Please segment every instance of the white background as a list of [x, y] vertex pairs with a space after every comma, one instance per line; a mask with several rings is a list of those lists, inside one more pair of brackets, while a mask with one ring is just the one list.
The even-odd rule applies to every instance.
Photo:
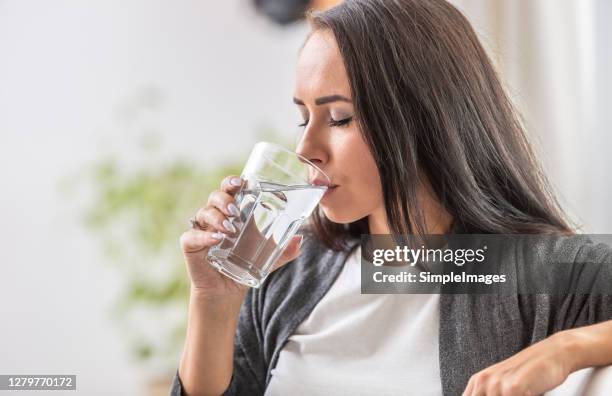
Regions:
[[[143, 129], [156, 130], [163, 138], [165, 156], [197, 159], [210, 166], [232, 154], [249, 150], [256, 129], [271, 127], [290, 137], [300, 119], [291, 102], [295, 56], [307, 30], [304, 24], [280, 29], [255, 14], [245, 1], [42, 1], [0, 0], [0, 246], [0, 374], [77, 374], [79, 395], [142, 394], [147, 374], [129, 360], [124, 340], [109, 316], [109, 305], [119, 286], [119, 274], [101, 258], [95, 241], [78, 223], [76, 205], [57, 192], [60, 182], [105, 152], [120, 151], [125, 159], [136, 161], [143, 154], [131, 143]], [[612, 233], [610, 158], [605, 156], [612, 148], [610, 137], [612, 87], [610, 46], [612, 6], [609, 1], [532, 1], [492, 2], [458, 1], [493, 49], [519, 105], [525, 110], [531, 135], [539, 142], [542, 158], [566, 207], [585, 225], [585, 231]], [[138, 105], [146, 91], [159, 99], [153, 109], [143, 109]]]

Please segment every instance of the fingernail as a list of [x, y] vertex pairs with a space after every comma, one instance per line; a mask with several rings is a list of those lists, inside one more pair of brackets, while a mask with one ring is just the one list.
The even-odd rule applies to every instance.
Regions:
[[227, 207], [229, 212], [234, 216], [239, 216], [240, 214], [240, 213], [237, 207], [234, 203], [229, 203]]
[[298, 245], [298, 247], [301, 247], [302, 243], [303, 243], [304, 237], [303, 235], [299, 235], [300, 239]]
[[218, 232], [214, 232], [216, 233], [211, 234], [211, 237], [214, 239], [219, 240], [223, 239], [224, 235], [225, 234]]
[[242, 179], [239, 177], [232, 177], [230, 180], [230, 184], [234, 186], [240, 186], [242, 183]]
[[226, 230], [233, 233], [237, 231], [236, 230], [234, 226], [232, 225], [230, 221], [226, 219], [226, 220], [223, 221], [223, 225]]

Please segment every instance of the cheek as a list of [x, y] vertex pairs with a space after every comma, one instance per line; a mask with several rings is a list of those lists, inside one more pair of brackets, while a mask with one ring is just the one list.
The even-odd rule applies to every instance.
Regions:
[[382, 189], [378, 172], [375, 162], [366, 144], [356, 132], [352, 137], [335, 142], [334, 146], [339, 148], [335, 153], [336, 162], [335, 166], [338, 174], [342, 175], [341, 188], [325, 202], [322, 206], [330, 220], [340, 223], [347, 223], [355, 221], [370, 214], [382, 204]]
[[375, 161], [364, 142], [362, 147], [360, 146], [351, 153], [351, 159], [347, 166], [348, 176], [350, 179], [351, 191], [354, 195], [350, 198], [363, 209], [374, 209], [380, 202], [382, 190], [380, 178]]
[[345, 150], [343, 157], [343, 164], [344, 173], [349, 180], [350, 184], [356, 187], [362, 187], [371, 191], [380, 189], [380, 180], [375, 161], [365, 143], [360, 139], [348, 143], [344, 146]]

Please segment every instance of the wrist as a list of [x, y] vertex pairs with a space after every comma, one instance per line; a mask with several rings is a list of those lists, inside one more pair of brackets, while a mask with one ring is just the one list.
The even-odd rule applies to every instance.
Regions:
[[218, 306], [240, 306], [246, 296], [248, 289], [243, 290], [239, 290], [235, 292], [226, 294], [219, 294], [211, 293], [210, 290], [196, 287], [192, 285], [190, 289], [190, 300], [196, 303], [211, 304]]
[[555, 335], [560, 345], [560, 349], [562, 352], [564, 357], [563, 361], [568, 374], [589, 366], [585, 358], [586, 357], [585, 352], [589, 347], [585, 344], [586, 340], [574, 329], [571, 330], [566, 330], [556, 333]]

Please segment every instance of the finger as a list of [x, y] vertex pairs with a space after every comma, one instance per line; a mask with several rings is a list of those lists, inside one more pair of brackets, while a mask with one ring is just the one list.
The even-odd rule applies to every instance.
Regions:
[[471, 377], [467, 384], [466, 388], [462, 394], [462, 396], [471, 396], [474, 388], [474, 377]]
[[472, 375], [472, 376], [468, 382], [468, 384], [464, 391], [463, 392], [462, 396], [472, 396], [472, 393], [474, 393], [474, 388], [475, 388], [474, 384], [476, 381], [476, 375]]
[[223, 236], [221, 233], [217, 232], [205, 231], [197, 229], [189, 229], [180, 236], [180, 245], [183, 252], [186, 256], [192, 255], [200, 253], [205, 254], [207, 253], [208, 248], [218, 243], [222, 240]]
[[464, 391], [463, 395], [470, 396], [480, 396], [485, 394], [485, 388], [487, 380], [489, 375], [488, 372], [482, 371], [471, 376], [465, 391]]
[[493, 374], [489, 379], [486, 385], [486, 389], [485, 394], [488, 396], [501, 396], [502, 394], [501, 385], [502, 381], [499, 375], [497, 374]]
[[221, 191], [225, 192], [231, 195], [233, 195], [239, 191], [241, 187], [244, 183], [244, 181], [240, 176], [231, 175], [224, 178], [221, 183]]
[[[537, 377], [542, 377], [542, 371], [538, 371], [536, 372], [532, 372], [532, 378], [530, 378], [517, 372], [506, 376], [502, 382], [501, 387], [502, 393], [500, 394], [512, 396], [519, 395], [523, 396], [531, 393], [528, 384], [538, 383]], [[546, 391], [552, 389], [552, 387], [545, 386], [540, 392], [539, 388], [537, 394], [541, 394]]]
[[208, 206], [213, 206], [227, 216], [231, 216], [236, 217], [240, 215], [238, 208], [236, 204], [233, 196], [223, 191], [215, 190], [210, 194], [207, 202]]
[[301, 250], [301, 246], [303, 242], [303, 235], [295, 235], [288, 244], [279, 258], [274, 265], [271, 272], [276, 270], [293, 260], [299, 256]]
[[237, 229], [225, 215], [215, 207], [211, 206], [206, 207], [202, 208], [196, 213], [196, 220], [201, 224], [208, 224], [216, 230], [224, 233], [234, 235], [237, 231]]

